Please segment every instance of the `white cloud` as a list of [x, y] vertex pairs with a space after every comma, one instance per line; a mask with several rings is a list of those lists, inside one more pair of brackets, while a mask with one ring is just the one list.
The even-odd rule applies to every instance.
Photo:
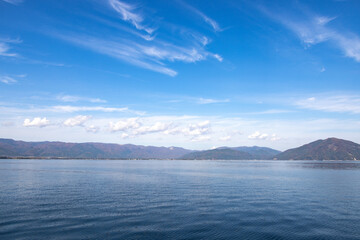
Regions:
[[[0, 131], [5, 136], [16, 139], [20, 139], [30, 141], [38, 141], [49, 140], [54, 141], [83, 142], [90, 141], [116, 143], [129, 143], [143, 145], [166, 146], [178, 146], [193, 149], [208, 149], [212, 146], [222, 146], [226, 143], [232, 146], [248, 146], [253, 145], [257, 141], [260, 145], [282, 150], [293, 147], [296, 147], [314, 140], [330, 137], [337, 137], [359, 142], [360, 122], [357, 118], [349, 119], [344, 118], [334, 119], [315, 118], [309, 119], [296, 118], [288, 119], [273, 119], [269, 118], [261, 120], [213, 116], [183, 116], [179, 115], [167, 116], [149, 116], [138, 118], [139, 125], [134, 128], [130, 128], [122, 131], [115, 132], [111, 132], [108, 126], [110, 122], [126, 121], [128, 118], [119, 119], [94, 117], [90, 120], [93, 127], [88, 123], [85, 123], [83, 128], [64, 128], [62, 123], [66, 120], [61, 118], [62, 113], [58, 119], [51, 120], [51, 127], [36, 130], [29, 128], [21, 128], [17, 125], [9, 125], [4, 126], [0, 124]], [[267, 133], [267, 138], [263, 139], [249, 139], [248, 135], [236, 135], [240, 130], [254, 133], [258, 130], [257, 137]], [[9, 116], [5, 111], [0, 111], [0, 122], [16, 122], [18, 117]], [[136, 135], [136, 129], [147, 125], [147, 129], [159, 130]], [[199, 128], [209, 128], [209, 130], [195, 131], [196, 126]], [[232, 136], [231, 140], [227, 142], [222, 141], [228, 136]], [[161, 131], [166, 128], [162, 124], [169, 126], [167, 130]], [[188, 135], [190, 126], [193, 131]], [[87, 130], [87, 128], [93, 128], [99, 130]], [[27, 121], [32, 122], [32, 118]], [[92, 134], [92, 132], [97, 132], [97, 134]]]
[[178, 61], [189, 63], [192, 63], [205, 60], [209, 57], [212, 57], [220, 61], [223, 59], [218, 55], [206, 51], [203, 46], [197, 46], [197, 44], [191, 44], [187, 46], [178, 46], [165, 41], [156, 40], [150, 43], [138, 43], [128, 39], [116, 40], [103, 39], [90, 36], [84, 36], [76, 34], [53, 34], [61, 39], [111, 57], [119, 59], [128, 63], [139, 67], [171, 76], [176, 76], [177, 72], [174, 70], [165, 66], [165, 61], [171, 62]]
[[212, 27], [215, 32], [220, 31], [221, 31], [221, 28], [220, 28], [218, 23], [214, 20], [209, 17], [199, 10], [192, 6], [184, 2], [181, 3], [193, 12], [199, 16], [208, 24]]
[[90, 118], [91, 120], [91, 116], [79, 115], [78, 116], [71, 118], [68, 119], [63, 122], [64, 125], [70, 127], [79, 126], [83, 126], [85, 122], [89, 120]]
[[230, 102], [230, 100], [228, 99], [213, 99], [203, 98], [199, 98], [198, 100], [197, 98], [197, 103], [200, 104], [206, 104], [219, 103], [223, 103]]
[[155, 31], [152, 28], [143, 26], [142, 24], [143, 20], [143, 18], [140, 14], [135, 12], [136, 7], [133, 5], [128, 4], [118, 0], [109, 0], [109, 3], [112, 8], [118, 13], [119, 13], [122, 19], [122, 20], [130, 22], [133, 25], [139, 30], [143, 30], [147, 32], [149, 34], [151, 34]]
[[301, 20], [296, 19], [290, 15], [286, 15], [272, 12], [265, 8], [261, 7], [261, 10], [270, 17], [275, 20], [279, 22], [295, 33], [305, 45], [307, 47], [327, 41], [332, 43], [344, 53], [346, 57], [353, 58], [355, 61], [360, 62], [360, 37], [355, 34], [350, 33], [345, 31], [339, 31], [334, 28], [328, 26], [330, 22], [337, 18], [335, 17], [319, 16], [312, 14], [301, 12], [302, 16]]
[[331, 17], [321, 16], [319, 17], [315, 17], [315, 22], [319, 25], [325, 25], [335, 19], [337, 18], [335, 17]]
[[224, 61], [223, 60], [223, 57], [218, 54], [213, 54], [214, 59], [215, 58], [220, 62]]
[[326, 71], [325, 67], [322, 67], [320, 70], [320, 72], [325, 72]]
[[125, 139], [129, 138], [129, 134], [126, 133], [122, 133], [121, 136], [121, 138]]
[[163, 132], [169, 129], [171, 125], [171, 123], [167, 123], [157, 122], [155, 124], [148, 126], [141, 126], [138, 128], [132, 133], [135, 135], [139, 135], [158, 132]]
[[153, 55], [154, 59], [145, 56], [148, 55], [143, 50], [147, 48], [134, 42], [123, 40], [125, 42], [106, 40], [89, 36], [84, 36], [65, 34], [63, 35], [58, 35], [58, 37], [64, 40], [86, 48], [88, 48], [96, 52], [107, 55], [111, 57], [116, 58], [142, 68], [157, 72], [171, 76], [176, 76], [177, 72], [165, 66], [157, 60], [158, 58]]
[[247, 137], [249, 138], [247, 139], [253, 139], [264, 140], [268, 138], [269, 136], [269, 135], [265, 133], [261, 133], [258, 131], [255, 132]]
[[66, 102], [76, 102], [83, 101], [95, 103], [105, 103], [108, 101], [98, 98], [90, 98], [77, 96], [67, 95], [61, 95], [57, 96], [57, 98], [59, 101]]
[[119, 131], [126, 131], [130, 129], [136, 129], [140, 127], [141, 125], [138, 118], [131, 118], [124, 120], [120, 120], [120, 121], [113, 123], [115, 122], [110, 122], [109, 125], [110, 131], [114, 132]]
[[262, 115], [273, 114], [277, 114], [290, 113], [294, 112], [293, 110], [277, 109], [271, 109], [267, 110], [258, 112], [253, 112], [247, 113], [245, 114], [256, 115]]
[[0, 75], [0, 82], [4, 83], [5, 84], [13, 84], [18, 82], [19, 81], [15, 78], [23, 78], [27, 76], [25, 74], [21, 74], [19, 75], [10, 75], [12, 76], [6, 75]]
[[87, 132], [95, 133], [99, 132], [100, 128], [100, 127], [93, 125], [89, 125], [91, 126], [86, 126], [85, 129]]
[[258, 131], [255, 132], [248, 136], [248, 139], [253, 140], [264, 140], [277, 141], [281, 139], [281, 138], [276, 135], [277, 134], [272, 134], [270, 135], [266, 133], [261, 133]]
[[0, 76], [0, 82], [7, 84], [12, 84], [17, 82], [17, 80], [12, 77], [8, 76]]
[[271, 141], [277, 141], [282, 139], [275, 134], [272, 134], [270, 138]]
[[295, 102], [295, 105], [301, 108], [313, 110], [316, 110], [328, 112], [346, 112], [356, 114], [360, 114], [360, 96], [356, 95], [340, 95], [336, 96], [322, 96], [312, 97]]
[[23, 0], [2, 0], [5, 2], [15, 5], [17, 5], [23, 2]]
[[[115, 58], [135, 66], [171, 76], [177, 76], [177, 71], [167, 66], [167, 63], [176, 61], [188, 63], [193, 63], [211, 58], [218, 60], [220, 62], [224, 60], [221, 55], [209, 52], [205, 49], [206, 45], [210, 42], [209, 38], [190, 29], [175, 24], [169, 23], [163, 24], [158, 20], [150, 19], [163, 27], [161, 36], [167, 36], [162, 39], [151, 35], [155, 28], [150, 28], [144, 23], [146, 19], [144, 14], [139, 13], [141, 9], [132, 3], [116, 0], [108, 0], [107, 2], [120, 16], [123, 20], [132, 24], [137, 29], [133, 29], [101, 19], [99, 20], [124, 32], [137, 36], [136, 38], [130, 37], [115, 38], [114, 36], [104, 36], [97, 33], [88, 33], [84, 34], [72, 32], [59, 33], [53, 32], [48, 33], [53, 36], [76, 45], [89, 49], [95, 52]], [[218, 29], [217, 23], [200, 12], [204, 19]], [[147, 35], [137, 30], [146, 31]]]
[[20, 56], [16, 53], [14, 53], [10, 52], [11, 46], [10, 48], [9, 44], [17, 44], [23, 42], [19, 39], [1, 38], [0, 39], [0, 56], [9, 57], [15, 57]]
[[54, 106], [50, 108], [51, 111], [58, 112], [74, 112], [89, 111], [93, 111], [110, 112], [123, 112], [128, 110], [128, 108], [120, 108], [106, 107], [96, 106], [98, 107], [80, 106]]
[[1, 39], [0, 42], [0, 56], [13, 57], [19, 56], [15, 53], [13, 53], [9, 52], [10, 48], [8, 44], [4, 42], [1, 42]]
[[50, 121], [44, 117], [44, 118], [37, 117], [32, 120], [28, 119], [28, 118], [24, 120], [23, 126], [28, 127], [44, 127], [50, 125]]
[[182, 131], [181, 132], [188, 136], [199, 137], [197, 136], [208, 134], [211, 130], [210, 125], [210, 121], [208, 120], [201, 122], [197, 124], [191, 124], [187, 127], [182, 129]]
[[[129, 118], [114, 122], [109, 122], [109, 131], [114, 132], [122, 131], [122, 138], [135, 137], [141, 135], [154, 134], [158, 133], [166, 135], [175, 135], [179, 136], [188, 137], [192, 140], [194, 139], [198, 141], [205, 139], [203, 136], [210, 134], [210, 124], [209, 120], [200, 122], [195, 124], [191, 123], [186, 126], [180, 122], [175, 123], [172, 121], [157, 121], [153, 122], [150, 118], [145, 118], [141, 119], [137, 118]], [[181, 119], [176, 119], [177, 122]]]

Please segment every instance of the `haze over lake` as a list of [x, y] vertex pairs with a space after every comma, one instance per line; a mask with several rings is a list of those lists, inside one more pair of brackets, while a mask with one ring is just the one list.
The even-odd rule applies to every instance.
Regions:
[[0, 239], [360, 239], [359, 223], [360, 215], [360, 162], [353, 161], [191, 161], [143, 160], [139, 161], [115, 160], [0, 160]]

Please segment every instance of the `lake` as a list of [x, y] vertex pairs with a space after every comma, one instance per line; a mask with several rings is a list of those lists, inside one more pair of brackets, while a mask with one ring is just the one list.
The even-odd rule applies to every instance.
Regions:
[[203, 239], [360, 239], [360, 162], [350, 161], [188, 161], [146, 160], [142, 161], [108, 160], [9, 160], [0, 160], [0, 239]]

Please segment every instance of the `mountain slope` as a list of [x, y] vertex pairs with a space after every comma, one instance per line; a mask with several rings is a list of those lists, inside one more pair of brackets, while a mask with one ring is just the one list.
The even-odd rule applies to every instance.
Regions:
[[279, 151], [271, 148], [264, 147], [260, 147], [256, 146], [250, 147], [243, 146], [241, 147], [235, 147], [231, 148], [231, 149], [239, 151], [246, 152], [252, 155], [254, 159], [262, 160], [269, 159], [273, 159], [274, 156], [282, 152]]
[[329, 139], [315, 141], [297, 148], [287, 150], [274, 157], [280, 160], [291, 160], [289, 159], [298, 160], [360, 160], [360, 145], [350, 141], [334, 138], [327, 138]]
[[200, 160], [204, 160], [208, 159], [210, 160], [214, 159], [233, 160], [246, 160], [253, 159], [253, 156], [248, 153], [231, 149], [229, 148], [224, 148], [220, 149], [216, 149], [210, 150], [200, 151], [189, 153], [181, 157], [180, 159], [189, 160], [196, 160], [194, 159]]
[[76, 143], [54, 142], [31, 142], [17, 141], [10, 139], [0, 139], [0, 156], [15, 157], [49, 157], [72, 158], [142, 158], [146, 159], [151, 158], [161, 159], [172, 158], [177, 158], [193, 151], [181, 148], [173, 147], [168, 148], [164, 147], [143, 146], [127, 144], [123, 145], [116, 144], [94, 143]]

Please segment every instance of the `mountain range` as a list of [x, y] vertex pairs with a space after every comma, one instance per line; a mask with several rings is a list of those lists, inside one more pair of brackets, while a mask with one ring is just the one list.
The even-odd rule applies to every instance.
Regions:
[[276, 155], [280, 153], [280, 151], [269, 148], [263, 147], [254, 146], [252, 147], [231, 147], [233, 148], [225, 147], [221, 147], [216, 149], [201, 151], [195, 151], [187, 154], [181, 157], [183, 159], [197, 159], [201, 160], [206, 159], [220, 159], [245, 160], [262, 159], [264, 160], [269, 159], [273, 159]]
[[287, 150], [275, 156], [279, 160], [326, 160], [360, 160], [360, 145], [356, 143], [350, 141], [334, 138], [327, 138], [329, 139], [315, 141], [297, 148]]
[[297, 148], [290, 149], [282, 152], [270, 148], [254, 146], [252, 147], [222, 147], [210, 150], [198, 151], [175, 147], [163, 147], [145, 146], [128, 144], [90, 143], [44, 142], [33, 142], [17, 141], [10, 139], [0, 139], [0, 156], [3, 158], [66, 158], [113, 159], [177, 159], [192, 160], [196, 159], [201, 160], [208, 159], [251, 160], [255, 159], [262, 160], [272, 159], [283, 160], [360, 160], [360, 145], [350, 141], [334, 138], [330, 138], [323, 140], [318, 140]]
[[182, 148], [174, 147], [162, 147], [144, 146], [128, 144], [121, 145], [117, 144], [99, 143], [76, 143], [54, 142], [33, 142], [17, 141], [10, 139], [0, 139], [0, 156], [13, 157], [25, 157], [34, 158], [38, 157], [45, 158], [88, 158], [95, 159], [99, 158], [120, 159], [173, 159], [178, 158], [193, 151]]

